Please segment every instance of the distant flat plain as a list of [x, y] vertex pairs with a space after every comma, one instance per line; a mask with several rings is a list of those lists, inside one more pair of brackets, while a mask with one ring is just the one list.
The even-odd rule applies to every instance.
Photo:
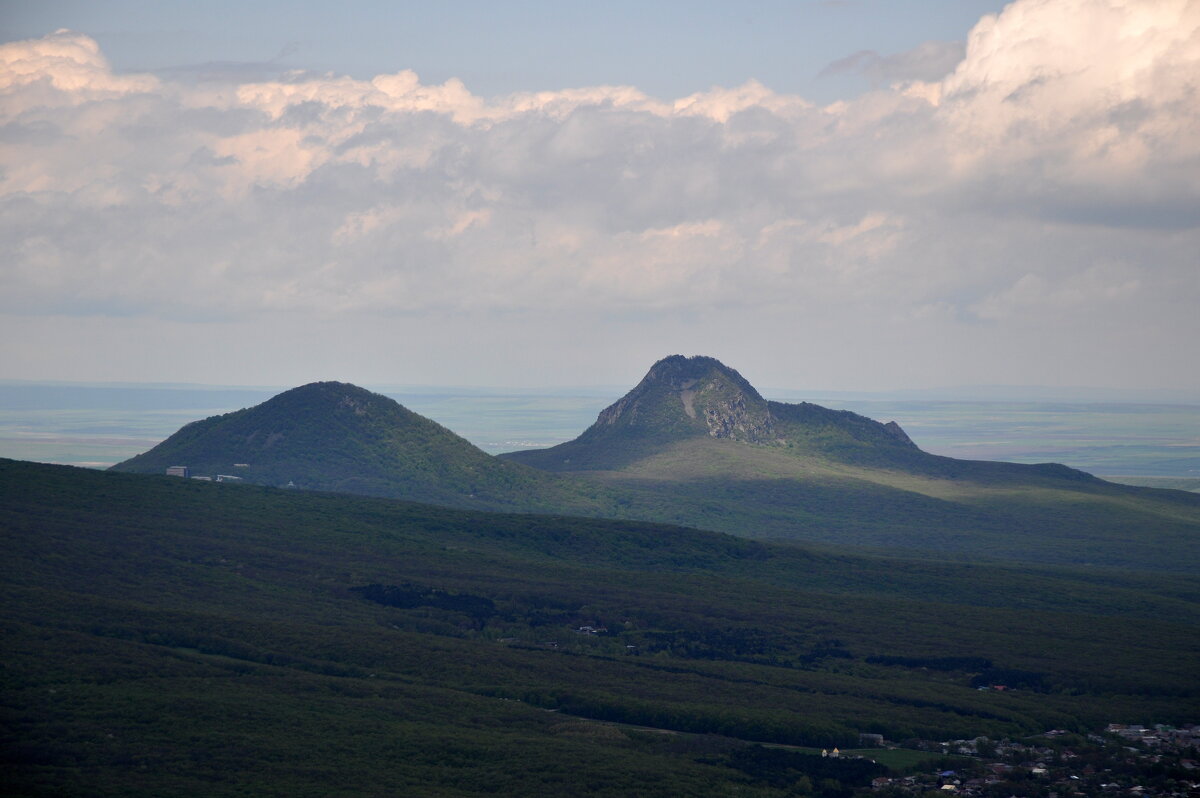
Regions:
[[[1139, 402], [998, 401], [856, 396], [763, 390], [767, 398], [790, 402], [809, 401], [831, 408], [849, 410], [882, 421], [896, 420], [924, 450], [953, 457], [1026, 463], [1059, 462], [1119, 482], [1200, 491], [1200, 404], [1162, 404]], [[60, 384], [0, 381], [0, 457], [102, 468], [149, 449], [188, 422], [254, 405], [285, 389], [277, 388], [118, 384]], [[628, 390], [617, 387], [542, 390], [491, 388], [367, 386], [442, 424], [491, 454], [549, 446], [574, 438], [595, 420], [597, 413]]]

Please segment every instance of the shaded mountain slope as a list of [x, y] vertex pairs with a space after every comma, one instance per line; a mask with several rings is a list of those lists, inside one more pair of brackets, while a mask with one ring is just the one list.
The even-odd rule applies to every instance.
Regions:
[[632, 391], [605, 410], [579, 438], [548, 449], [504, 454], [504, 459], [592, 481], [620, 495], [622, 515], [691, 525], [758, 538], [818, 541], [1019, 560], [1188, 570], [1200, 565], [1193, 546], [1200, 534], [1200, 497], [1173, 491], [1155, 491], [1115, 485], [1059, 464], [1030, 465], [958, 460], [921, 451], [898, 425], [808, 403], [788, 404], [765, 400], [742, 376], [713, 358], [672, 356], [656, 363]]
[[552, 508], [557, 511], [598, 512], [602, 504], [588, 499], [571, 481], [498, 460], [429, 419], [412, 412], [391, 399], [350, 384], [323, 381], [291, 389], [254, 407], [190, 423], [151, 450], [111, 467], [115, 471], [162, 475], [168, 467], [185, 464], [193, 475], [231, 475], [253, 483], [408, 499], [452, 506], [530, 510]]

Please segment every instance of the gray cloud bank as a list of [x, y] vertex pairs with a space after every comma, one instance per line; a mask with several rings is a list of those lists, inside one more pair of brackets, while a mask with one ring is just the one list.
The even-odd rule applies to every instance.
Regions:
[[831, 68], [866, 73], [882, 86], [857, 99], [821, 107], [752, 82], [667, 101], [631, 87], [607, 86], [483, 99], [457, 81], [427, 86], [412, 71], [361, 80], [300, 72], [199, 81], [158, 74], [114, 74], [94, 40], [70, 30], [0, 46], [0, 312], [6, 314], [242, 321], [282, 313], [327, 320], [378, 315], [535, 313], [548, 307], [601, 316], [722, 312], [787, 316], [801, 333], [807, 319], [870, 319], [923, 327], [934, 338], [981, 326], [1030, 344], [1029, 329], [1108, 330], [1156, 346], [1200, 331], [1200, 4], [1191, 0], [1020, 0], [974, 27], [964, 50], [935, 42], [897, 58], [860, 53]]

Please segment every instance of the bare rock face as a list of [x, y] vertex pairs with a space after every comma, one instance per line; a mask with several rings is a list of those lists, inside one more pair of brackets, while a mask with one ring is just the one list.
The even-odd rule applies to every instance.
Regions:
[[746, 442], [768, 442], [773, 440], [773, 424], [767, 403], [741, 375], [712, 358], [700, 356], [690, 358], [676, 355], [657, 361], [638, 385], [624, 397], [600, 413], [594, 429], [625, 428], [675, 436], [704, 434], [716, 438], [724, 438]]
[[718, 377], [708, 382], [698, 393], [698, 404], [702, 405], [709, 436], [716, 438], [726, 438], [745, 442], [762, 443], [772, 441], [774, 437], [774, 425], [767, 403], [761, 399], [757, 401]]

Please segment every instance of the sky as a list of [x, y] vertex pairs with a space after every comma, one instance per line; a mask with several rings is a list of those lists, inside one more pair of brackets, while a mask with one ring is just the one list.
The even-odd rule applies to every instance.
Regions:
[[969, 384], [1200, 390], [1200, 0], [657, 2], [239, 3], [0, 1], [0, 379], [291, 385], [322, 379], [393, 385], [632, 385], [655, 360], [673, 353], [715, 355], [757, 384], [804, 390], [910, 390]]

